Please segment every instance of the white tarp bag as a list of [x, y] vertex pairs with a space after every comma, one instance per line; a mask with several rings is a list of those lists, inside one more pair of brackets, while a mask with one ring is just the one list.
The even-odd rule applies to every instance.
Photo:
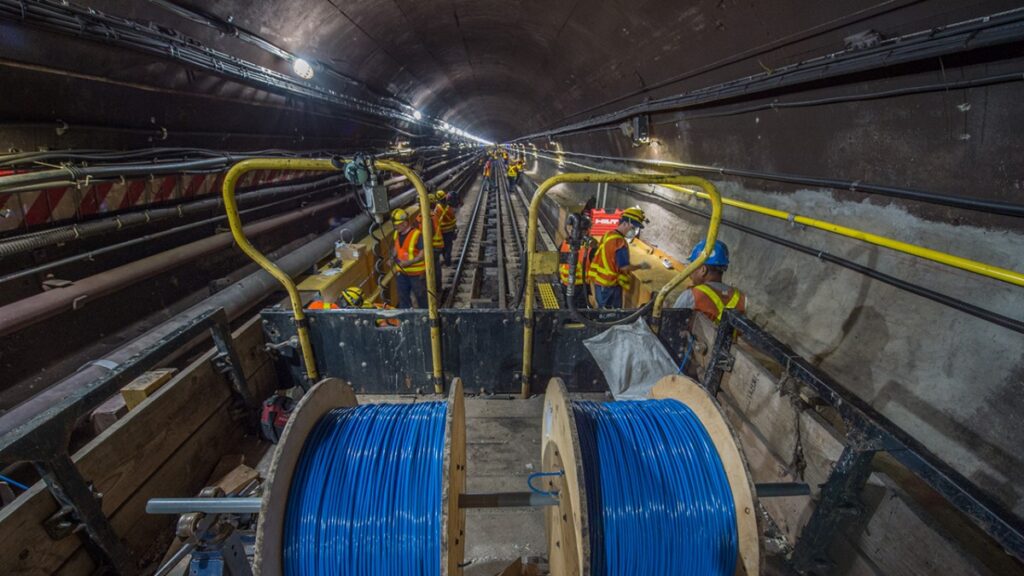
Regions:
[[643, 317], [631, 324], [612, 326], [607, 330], [591, 338], [584, 340], [584, 344], [594, 358], [605, 378], [615, 399], [646, 398], [651, 388], [664, 376], [677, 373], [678, 369], [675, 363], [659, 339], [649, 328]]

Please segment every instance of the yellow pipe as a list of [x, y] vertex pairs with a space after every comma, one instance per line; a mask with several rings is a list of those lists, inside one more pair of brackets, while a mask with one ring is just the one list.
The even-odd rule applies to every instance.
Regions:
[[[1019, 286], [1024, 287], [1024, 274], [1011, 270], [961, 257], [922, 246], [904, 242], [856, 229], [747, 202], [725, 198], [721, 200], [722, 204], [779, 219], [789, 221], [842, 236], [873, 244], [970, 272]], [[678, 187], [665, 186], [669, 188], [702, 198], [708, 199], [706, 194]]]
[[238, 162], [229, 169], [223, 181], [222, 194], [226, 213], [233, 238], [242, 251], [283, 285], [287, 292], [291, 304], [299, 342], [308, 380], [315, 382], [319, 379], [305, 315], [297, 287], [289, 275], [283, 271], [254, 247], [245, 236], [235, 197], [235, 187], [240, 177], [250, 171], [261, 170], [338, 171], [341, 165], [327, 159], [303, 159], [253, 158]]
[[[534, 282], [539, 211], [542, 199], [551, 188], [560, 183], [612, 183], [669, 185], [682, 186], [693, 185], [701, 187], [711, 199], [714, 207], [707, 236], [707, 247], [697, 259], [672, 279], [666, 287], [678, 285], [706, 260], [715, 242], [721, 216], [721, 202], [716, 202], [720, 196], [714, 186], [704, 178], [692, 176], [653, 174], [600, 173], [565, 173], [546, 179], [535, 192], [530, 205], [528, 220], [527, 249], [527, 266], [525, 288], [523, 356], [521, 393], [524, 398], [529, 396], [532, 365], [532, 351], [534, 316]], [[655, 301], [654, 318], [660, 319], [661, 307], [667, 290], [662, 289]]]
[[430, 204], [426, 187], [416, 172], [402, 164], [389, 160], [375, 160], [375, 166], [380, 170], [388, 170], [404, 176], [412, 183], [417, 192], [421, 217], [421, 229], [424, 251], [424, 256], [428, 301], [428, 316], [430, 320], [430, 331], [433, 378], [435, 393], [443, 394], [443, 368], [442, 364], [440, 324], [437, 303], [437, 287], [435, 283], [435, 261], [433, 248], [433, 235]]
[[[1024, 287], [1024, 273], [981, 262], [860, 230], [747, 202], [723, 198], [721, 204], [772, 217], [793, 222], [842, 236], [873, 244], [997, 280], [1019, 286]], [[666, 186], [675, 190], [706, 199], [706, 195], [683, 188]], [[656, 166], [663, 169], [672, 169], [674, 163], [666, 162], [658, 162]], [[543, 155], [551, 160], [564, 161], [560, 156]], [[598, 170], [576, 162], [568, 162], [586, 169]]]

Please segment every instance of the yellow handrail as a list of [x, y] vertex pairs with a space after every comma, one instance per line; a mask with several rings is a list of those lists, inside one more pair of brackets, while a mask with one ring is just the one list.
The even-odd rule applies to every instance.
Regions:
[[430, 331], [433, 378], [435, 393], [440, 394], [444, 393], [440, 325], [437, 301], [437, 288], [435, 280], [435, 264], [434, 252], [431, 247], [433, 243], [433, 234], [430, 204], [426, 187], [415, 171], [400, 163], [389, 160], [375, 160], [375, 167], [380, 170], [388, 170], [404, 176], [412, 183], [417, 192], [421, 217], [421, 225], [428, 305], [428, 315], [430, 323]]
[[[307, 377], [311, 381], [317, 381], [319, 377], [302, 302], [297, 288], [291, 277], [255, 248], [245, 236], [235, 197], [235, 188], [240, 177], [251, 170], [339, 171], [347, 159], [308, 159], [252, 158], [235, 163], [226, 173], [222, 188], [222, 195], [229, 224], [233, 238], [243, 252], [281, 283], [288, 295], [296, 325], [298, 339]], [[443, 393], [443, 386], [440, 347], [441, 340], [434, 283], [434, 260], [432, 251], [426, 248], [424, 252], [428, 291], [428, 313], [431, 323], [431, 338], [434, 387], [437, 393]], [[403, 175], [412, 183], [418, 194], [421, 210], [426, 207], [425, 214], [429, 214], [429, 202], [425, 185], [415, 172], [402, 164], [389, 160], [375, 160], [375, 165], [378, 169], [391, 171]], [[422, 234], [425, 247], [430, 248], [432, 237], [431, 222], [429, 216], [422, 219]]]
[[526, 253], [528, 259], [525, 286], [523, 355], [521, 393], [524, 398], [529, 396], [532, 365], [532, 350], [534, 318], [534, 279], [539, 210], [542, 199], [553, 186], [562, 183], [613, 183], [688, 186], [699, 186], [711, 200], [713, 208], [704, 251], [668, 283], [655, 299], [653, 315], [655, 327], [659, 321], [664, 299], [670, 289], [683, 281], [707, 259], [717, 237], [721, 213], [721, 204], [719, 195], [713, 184], [703, 178], [692, 176], [653, 174], [604, 173], [566, 173], [554, 176], [544, 181], [536, 191], [531, 201], [528, 219], [527, 248]]
[[[1024, 287], [1024, 274], [1011, 270], [961, 257], [951, 254], [825, 221], [812, 218], [743, 201], [723, 198], [722, 204], [779, 219], [789, 221], [842, 236], [855, 239], [887, 248], [1012, 284]], [[697, 197], [708, 199], [704, 193], [673, 186], [665, 186]]]
[[222, 186], [222, 195], [226, 213], [233, 238], [243, 252], [278, 281], [287, 291], [296, 325], [297, 334], [308, 380], [316, 382], [319, 378], [308, 330], [308, 325], [298, 290], [292, 278], [253, 246], [245, 236], [235, 197], [235, 187], [241, 176], [250, 171], [261, 170], [338, 171], [341, 165], [329, 159], [254, 158], [241, 161], [233, 165], [226, 174]]

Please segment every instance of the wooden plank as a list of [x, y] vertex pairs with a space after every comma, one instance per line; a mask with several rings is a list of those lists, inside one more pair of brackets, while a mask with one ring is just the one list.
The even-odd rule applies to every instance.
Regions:
[[146, 399], [152, 395], [170, 380], [177, 370], [173, 368], [165, 368], [146, 372], [135, 379], [121, 389], [121, 395], [129, 411], [134, 409]]
[[[900, 490], [881, 475], [876, 474], [872, 476], [884, 486], [872, 486], [866, 491], [865, 499], [877, 502], [873, 510], [869, 507], [869, 516], [861, 529], [849, 539], [854, 547], [881, 569], [882, 574], [897, 574], [909, 576], [925, 576], [935, 574], [975, 575], [993, 573], [974, 562], [953, 542], [937, 531], [909, 506]], [[870, 498], [866, 492], [875, 492]]]
[[[145, 502], [151, 498], [168, 498], [194, 496], [208, 484], [208, 480], [221, 455], [242, 441], [242, 429], [231, 418], [227, 410], [230, 401], [226, 400], [217, 406], [208, 418], [185, 443], [181, 445], [125, 503], [114, 512], [111, 521], [117, 534], [131, 535], [126, 539], [132, 556], [140, 568], [157, 563], [163, 558], [165, 550], [173, 538], [176, 516], [153, 516], [145, 514]], [[67, 564], [55, 573], [61, 576], [87, 576], [80, 568], [86, 564], [80, 557], [89, 558], [85, 547], [79, 547]]]
[[[726, 415], [741, 441], [755, 482], [806, 481], [816, 495], [844, 448], [841, 438], [831, 425], [812, 410], [796, 410], [787, 396], [781, 394], [775, 377], [748, 352], [734, 347], [734, 371], [725, 375], [720, 400]], [[957, 543], [939, 532], [925, 510], [920, 510], [886, 475], [876, 472], [871, 476], [863, 497], [869, 504], [865, 517], [847, 537], [839, 539], [834, 548], [835, 558], [845, 574], [983, 574], [990, 574]], [[761, 503], [790, 541], [795, 542], [813, 511], [813, 501], [806, 497], [762, 499]], [[791, 468], [793, 451], [799, 441], [804, 463], [802, 479], [795, 477]]]
[[[103, 510], [111, 515], [128, 500], [147, 480], [195, 431], [229, 396], [229, 386], [223, 375], [214, 370], [209, 360], [212, 355], [210, 350], [172, 379], [146, 402], [85, 446], [73, 457], [84, 477], [90, 480], [103, 495]], [[57, 505], [41, 483], [37, 483], [13, 504], [0, 510], [0, 558], [4, 559], [5, 574], [30, 575], [52, 574], [82, 545], [76, 535], [52, 542], [42, 527], [42, 522], [57, 510]], [[265, 362], [266, 355], [262, 351], [263, 337], [258, 317], [244, 324], [235, 334], [243, 372], [251, 373]], [[130, 544], [136, 535], [124, 534]]]
[[226, 494], [236, 494], [247, 486], [253, 481], [259, 478], [259, 473], [254, 469], [243, 464], [215, 480], [214, 485], [220, 488]]
[[[177, 517], [166, 515], [155, 516], [144, 513], [146, 502], [153, 497], [186, 497], [195, 495], [209, 483], [209, 479], [222, 454], [234, 448], [241, 441], [242, 430], [231, 417], [228, 410], [230, 400], [224, 399], [187, 441], [179, 447], [110, 518], [117, 534], [125, 535], [131, 554], [141, 567], [157, 562], [163, 557], [164, 551], [172, 541]], [[89, 557], [84, 547], [79, 547], [69, 561], [56, 572], [62, 576], [88, 576], [78, 568], [86, 563], [79, 556]]]

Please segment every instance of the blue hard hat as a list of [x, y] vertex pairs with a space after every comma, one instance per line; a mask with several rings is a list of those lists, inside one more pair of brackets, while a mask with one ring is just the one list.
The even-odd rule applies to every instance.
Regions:
[[[705, 265], [725, 268], [729, 266], [729, 254], [727, 245], [720, 241], [716, 241], [714, 245], [713, 250], [707, 259], [704, 263]], [[706, 240], [701, 240], [692, 250], [688, 261], [692, 262], [696, 260], [704, 249], [706, 245]]]

